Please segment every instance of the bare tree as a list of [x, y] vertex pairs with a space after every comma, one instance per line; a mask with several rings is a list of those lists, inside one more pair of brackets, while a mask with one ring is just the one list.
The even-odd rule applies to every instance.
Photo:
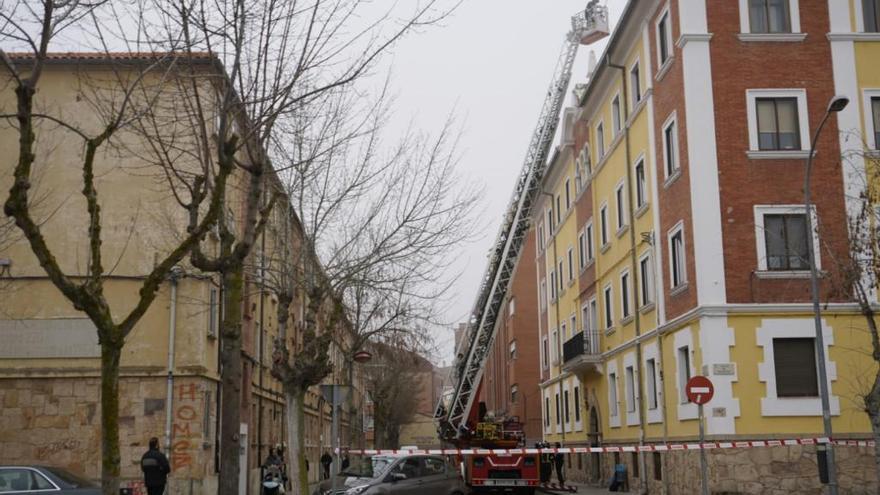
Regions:
[[406, 346], [401, 346], [393, 343], [378, 343], [370, 347], [374, 352], [374, 359], [367, 368], [365, 382], [373, 407], [375, 449], [398, 448], [401, 428], [414, 417], [418, 402], [419, 388], [423, 385], [418, 378], [418, 373], [433, 372], [431, 365], [414, 351]]
[[[450, 122], [436, 138], [415, 134], [405, 136], [388, 149], [382, 141], [387, 115], [386, 95], [368, 103], [354, 91], [332, 92], [317, 105], [305, 107], [285, 130], [286, 139], [276, 142], [276, 163], [284, 180], [302, 250], [274, 276], [279, 299], [280, 340], [276, 343], [273, 374], [282, 381], [288, 408], [289, 444], [297, 457], [291, 465], [296, 493], [307, 493], [303, 430], [304, 397], [310, 387], [320, 384], [332, 371], [328, 353], [333, 345], [345, 355], [347, 375], [352, 376], [352, 355], [374, 339], [389, 338], [414, 343], [423, 342], [430, 336], [416, 330], [418, 323], [433, 322], [437, 302], [443, 297], [451, 281], [442, 278], [453, 246], [473, 234], [472, 216], [478, 192], [461, 184], [455, 173], [455, 141]], [[299, 293], [305, 305], [301, 335], [290, 335], [290, 304]]]
[[[172, 55], [128, 57], [125, 65], [105, 50], [100, 56], [110, 74], [94, 85], [84, 80], [83, 95], [87, 89], [94, 98], [84, 100], [99, 123], [85, 123], [76, 116], [68, 116], [37, 98], [50, 58], [50, 51], [60, 33], [78, 23], [91, 26], [97, 32], [103, 31], [96, 14], [103, 2], [62, 2], [44, 1], [37, 8], [17, 2], [12, 9], [0, 9], [0, 41], [26, 47], [27, 53], [13, 54], [0, 50], [0, 57], [7, 98], [14, 93], [14, 111], [1, 114], [6, 129], [18, 134], [18, 151], [15, 163], [11, 163], [12, 185], [4, 204], [4, 214], [11, 219], [50, 280], [78, 311], [85, 313], [97, 329], [101, 358], [101, 473], [103, 494], [118, 494], [120, 470], [119, 431], [119, 364], [124, 341], [152, 304], [161, 285], [174, 267], [184, 259], [215, 222], [221, 213], [223, 185], [232, 170], [221, 168], [213, 179], [214, 189], [207, 188], [207, 177], [199, 172], [169, 178], [169, 184], [180, 192], [179, 199], [191, 223], [179, 222], [178, 240], [165, 246], [154, 266], [144, 275], [133, 308], [112, 308], [105, 296], [105, 282], [114, 265], [107, 262], [102, 248], [103, 230], [109, 218], [101, 209], [99, 174], [108, 169], [107, 150], [123, 148], [135, 124], [155, 102], [173, 97], [161, 81], [174, 76], [182, 67]], [[81, 170], [82, 183], [78, 186], [71, 184], [70, 195], [78, 188], [82, 195], [86, 228], [81, 237], [89, 248], [85, 270], [68, 266], [56, 257], [56, 252], [68, 250], [71, 246], [51, 246], [43, 232], [42, 218], [35, 214], [32, 186], [35, 174], [53, 164], [46, 148], [63, 137], [78, 143], [69, 149], [82, 151], [75, 159]]]

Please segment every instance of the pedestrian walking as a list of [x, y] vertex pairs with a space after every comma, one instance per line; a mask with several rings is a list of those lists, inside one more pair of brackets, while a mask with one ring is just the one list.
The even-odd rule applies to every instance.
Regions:
[[167, 477], [170, 472], [170, 465], [167, 458], [159, 449], [159, 441], [157, 437], [152, 437], [149, 441], [149, 450], [142, 456], [141, 463], [141, 468], [144, 474], [144, 481], [148, 495], [161, 495], [164, 493], [167, 481]]
[[[556, 453], [554, 456], [554, 461], [558, 480], [560, 485], [564, 485], [564, 477], [563, 473], [564, 463], [564, 454]], [[562, 447], [561, 443], [556, 442], [555, 447], [558, 449]]]
[[350, 466], [350, 462], [348, 453], [349, 452], [345, 451], [342, 458], [341, 463], [341, 471], [345, 471]]
[[333, 460], [332, 456], [330, 455], [328, 451], [325, 451], [323, 455], [321, 456], [320, 460], [323, 470], [323, 479], [330, 479], [330, 467]]

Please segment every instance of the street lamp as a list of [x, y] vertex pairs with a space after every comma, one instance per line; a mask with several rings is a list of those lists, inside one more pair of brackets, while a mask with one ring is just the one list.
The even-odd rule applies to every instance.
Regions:
[[[817, 349], [819, 388], [821, 400], [824, 434], [830, 441], [832, 437], [832, 427], [830, 411], [830, 394], [827, 379], [824, 339], [822, 330], [817, 268], [815, 258], [812, 221], [811, 192], [810, 186], [813, 157], [819, 136], [824, 126], [831, 114], [839, 112], [845, 108], [849, 102], [849, 97], [837, 95], [832, 98], [811, 142], [810, 150], [807, 158], [804, 183], [805, 222], [807, 229], [807, 246], [810, 271], [811, 293], [814, 317], [815, 333], [815, 338]], [[833, 445], [829, 442], [825, 447], [829, 493], [833, 495], [837, 494], [837, 484]]]

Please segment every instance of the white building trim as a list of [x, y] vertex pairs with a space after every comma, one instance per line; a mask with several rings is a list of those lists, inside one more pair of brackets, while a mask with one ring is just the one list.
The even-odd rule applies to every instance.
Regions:
[[[751, 34], [749, 11], [749, 0], [739, 0], [740, 24], [742, 34]], [[799, 0], [789, 0], [789, 8], [791, 32], [794, 33], [801, 33], [799, 5]], [[773, 37], [773, 34], [768, 35]]]
[[[640, 425], [639, 413], [640, 403], [640, 388], [639, 384], [641, 379], [635, 353], [629, 352], [623, 356], [624, 377], [624, 401], [627, 426]], [[626, 376], [626, 370], [631, 367], [633, 375], [632, 390]], [[634, 399], [633, 403], [630, 403], [630, 394]]]
[[[772, 214], [798, 214], [803, 215], [805, 210], [803, 205], [754, 205], [754, 218], [757, 256], [758, 262], [757, 270], [760, 272], [768, 272], [767, 256], [766, 249], [764, 219], [765, 215]], [[811, 207], [811, 220], [814, 227], [812, 235], [813, 235], [814, 256], [817, 269], [821, 269], [821, 246], [817, 228], [815, 226], [819, 225], [817, 217], [815, 204]], [[799, 273], [797, 271], [791, 273]]]
[[[620, 401], [619, 389], [620, 375], [618, 372], [617, 361], [615, 358], [606, 363], [607, 372], [608, 398], [608, 414], [609, 426], [613, 428], [621, 426]], [[616, 379], [612, 382], [612, 376]]]
[[648, 424], [657, 423], [662, 423], [663, 419], [663, 408], [662, 406], [664, 398], [661, 376], [661, 371], [659, 351], [659, 347], [656, 341], [647, 344], [642, 347], [642, 354], [643, 360], [642, 367], [645, 383], [645, 388], [646, 394], [650, 394], [649, 382], [650, 378], [648, 371], [647, 362], [653, 358], [655, 364], [654, 385], [654, 389], [657, 399], [656, 407], [651, 408], [649, 397], [646, 397], [646, 420]]
[[[761, 400], [761, 412], [763, 416], [822, 416], [821, 397], [778, 398], [777, 394], [773, 342], [773, 338], [815, 338], [814, 321], [810, 318], [765, 318], [756, 330], [757, 345], [763, 348], [763, 362], [758, 364], [759, 381], [766, 383], [765, 395]], [[833, 330], [823, 318], [822, 326], [828, 383], [828, 390], [833, 392], [831, 388], [832, 382], [837, 380], [837, 370], [836, 363], [830, 360], [828, 349], [834, 342]], [[829, 398], [832, 415], [840, 415], [840, 399], [832, 393]]]
[[756, 98], [796, 98], [797, 100], [801, 150], [808, 153], [811, 139], [809, 127], [809, 116], [807, 104], [806, 91], [802, 89], [793, 88], [791, 89], [748, 89], [746, 93], [747, 115], [749, 138], [749, 151], [772, 156], [772, 154], [779, 153], [780, 157], [787, 158], [787, 154], [792, 150], [760, 150], [759, 143]]
[[875, 151], [880, 150], [880, 143], [877, 142], [875, 138], [875, 133], [880, 131], [880, 129], [875, 129], [875, 126], [873, 117], [872, 98], [880, 98], [880, 89], [864, 89], [862, 96], [862, 111], [864, 116], [865, 142], [870, 150]]
[[[735, 345], [735, 331], [729, 327], [726, 316], [708, 316], [700, 319], [700, 341], [703, 375], [711, 379], [715, 390], [713, 399], [707, 406], [706, 418], [707, 432], [714, 435], [732, 435], [736, 433], [735, 418], [740, 416], [740, 406], [739, 399], [734, 398], [733, 383], [738, 381], [736, 364], [732, 362], [730, 351]], [[721, 368], [733, 368], [732, 374], [720, 374], [716, 373]], [[718, 368], [714, 365], [727, 365]]]

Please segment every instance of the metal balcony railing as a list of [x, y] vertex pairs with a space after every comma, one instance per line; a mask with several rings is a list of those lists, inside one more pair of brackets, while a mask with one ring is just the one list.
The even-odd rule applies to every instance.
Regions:
[[578, 357], [586, 355], [598, 355], [601, 353], [599, 349], [599, 332], [587, 330], [577, 333], [563, 344], [563, 362], [568, 362]]

